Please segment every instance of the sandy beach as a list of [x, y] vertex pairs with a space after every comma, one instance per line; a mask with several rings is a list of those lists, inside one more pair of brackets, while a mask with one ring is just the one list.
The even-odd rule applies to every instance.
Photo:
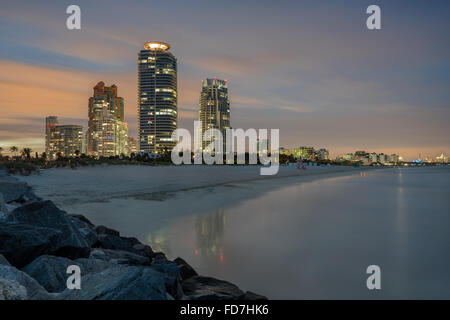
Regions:
[[[159, 230], [170, 219], [179, 216], [205, 212], [245, 200], [293, 183], [354, 173], [365, 169], [350, 167], [309, 167], [305, 170], [299, 170], [294, 167], [280, 167], [279, 174], [272, 176], [260, 176], [258, 166], [227, 166], [102, 166], [73, 169], [67, 168], [44, 170], [38, 175], [19, 177], [32, 186], [37, 195], [43, 198], [52, 200], [56, 205], [69, 213], [86, 215], [96, 224], [104, 224], [121, 230], [123, 234], [137, 237], [142, 241], [147, 241], [146, 236], [150, 231]], [[123, 214], [130, 217], [124, 225]], [[151, 215], [151, 227], [147, 224]]]

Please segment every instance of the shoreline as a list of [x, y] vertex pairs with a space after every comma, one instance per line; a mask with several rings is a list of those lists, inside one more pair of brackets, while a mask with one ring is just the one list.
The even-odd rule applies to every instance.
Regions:
[[[156, 232], [165, 226], [167, 222], [182, 216], [205, 213], [219, 208], [236, 205], [241, 201], [261, 196], [268, 192], [299, 183], [322, 179], [343, 177], [363, 171], [376, 169], [361, 167], [312, 167], [302, 171], [291, 167], [280, 167], [280, 175], [272, 176], [256, 176], [255, 172], [260, 167], [229, 167], [224, 169], [219, 167], [177, 167], [176, 177], [180, 181], [174, 181], [174, 172], [166, 167], [112, 166], [110, 167], [98, 167], [74, 170], [68, 169], [52, 169], [36, 176], [18, 177], [23, 181], [32, 186], [35, 193], [40, 197], [52, 200], [57, 206], [71, 214], [83, 214], [95, 224], [106, 225], [119, 230], [125, 235], [135, 237], [146, 243], [149, 232]], [[135, 183], [128, 178], [120, 179], [108, 176], [112, 170], [126, 170], [138, 179]], [[88, 185], [78, 185], [77, 181], [84, 179], [87, 175], [93, 182]], [[194, 177], [200, 171], [211, 173], [216, 172], [217, 176], [210, 178], [206, 175]], [[152, 174], [158, 175], [163, 181], [145, 181]], [[238, 168], [239, 176], [227, 174]], [[148, 168], [146, 173], [138, 177], [142, 168]], [[121, 172], [119, 176], [126, 176], [126, 172]], [[123, 219], [123, 214], [127, 214], [127, 219]], [[69, 185], [67, 181], [76, 180]], [[189, 181], [193, 177], [197, 180]], [[192, 173], [192, 168], [197, 171]], [[98, 193], [94, 190], [102, 190]], [[142, 189], [139, 193], [138, 188]]]

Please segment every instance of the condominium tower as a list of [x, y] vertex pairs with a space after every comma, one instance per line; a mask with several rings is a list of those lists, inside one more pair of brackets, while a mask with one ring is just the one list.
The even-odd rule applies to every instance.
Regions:
[[67, 157], [74, 157], [80, 154], [82, 149], [83, 134], [83, 130], [82, 126], [76, 125], [58, 125], [58, 119], [54, 116], [50, 116], [46, 118], [46, 141], [45, 141], [47, 157], [51, 160], [55, 160], [58, 156]]
[[223, 147], [226, 151], [226, 130], [231, 128], [230, 121], [230, 102], [228, 98], [228, 89], [227, 80], [220, 80], [216, 78], [210, 79], [202, 80], [202, 87], [199, 104], [199, 120], [201, 124], [201, 137], [203, 137], [202, 148], [203, 150], [214, 140], [212, 136], [204, 133], [209, 129], [217, 129], [222, 132], [223, 140]]
[[128, 155], [128, 130], [127, 125], [124, 121], [124, 99], [117, 96], [117, 86], [113, 85], [109, 87], [105, 85], [103, 81], [99, 81], [93, 88], [94, 92], [92, 97], [89, 98], [88, 115], [89, 113], [89, 125], [86, 139], [88, 144], [87, 151], [89, 155], [101, 157], [117, 156], [123, 154]]
[[146, 42], [143, 49], [138, 53], [138, 119], [139, 141], [139, 148], [141, 152], [151, 152], [156, 154], [160, 154], [171, 151], [176, 144], [176, 139], [172, 139], [172, 134], [177, 128], [177, 60], [170, 51], [170, 47], [167, 43], [159, 42]]

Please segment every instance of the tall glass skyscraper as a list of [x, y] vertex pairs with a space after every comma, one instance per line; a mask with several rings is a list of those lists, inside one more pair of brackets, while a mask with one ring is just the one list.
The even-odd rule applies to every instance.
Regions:
[[159, 42], [147, 42], [142, 50], [138, 53], [138, 113], [139, 147], [140, 151], [145, 152], [152, 152], [156, 154], [161, 154], [165, 152], [170, 152], [176, 144], [176, 139], [172, 139], [171, 135], [177, 128], [177, 60], [170, 51], [170, 47], [167, 43]]
[[201, 136], [205, 138], [202, 143], [202, 151], [213, 141], [213, 136], [208, 136], [204, 137], [205, 131], [209, 129], [217, 129], [222, 132], [223, 138], [223, 147], [225, 152], [226, 146], [226, 129], [231, 129], [230, 116], [230, 102], [228, 98], [228, 88], [227, 81], [214, 78], [215, 79], [210, 79], [202, 80], [202, 87], [199, 104], [199, 120], [201, 124]]

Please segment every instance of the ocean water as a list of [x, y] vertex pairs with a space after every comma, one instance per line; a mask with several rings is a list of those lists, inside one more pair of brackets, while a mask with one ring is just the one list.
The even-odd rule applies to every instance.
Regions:
[[[278, 187], [270, 191], [237, 203], [222, 204], [214, 210], [168, 219], [164, 226], [148, 233], [146, 240], [156, 248], [162, 249], [173, 258], [181, 256], [202, 274], [229, 280], [244, 289], [263, 294], [273, 299], [450, 299], [450, 167], [434, 167], [430, 168], [412, 168], [369, 170], [339, 177], [324, 178], [283, 186], [283, 180], [277, 182]], [[369, 290], [365, 284], [369, 275], [365, 272], [369, 265], [378, 265], [381, 271], [381, 290]]]

